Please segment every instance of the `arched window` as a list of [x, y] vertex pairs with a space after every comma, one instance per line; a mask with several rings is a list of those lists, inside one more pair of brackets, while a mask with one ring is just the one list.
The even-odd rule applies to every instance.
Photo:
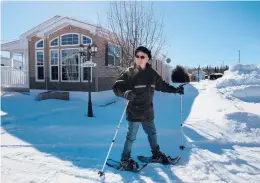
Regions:
[[35, 43], [35, 48], [38, 49], [43, 49], [44, 47], [44, 40], [42, 39], [38, 41]]
[[69, 34], [65, 34], [61, 35], [61, 46], [68, 46], [75, 45], [79, 45], [79, 34], [75, 33], [67, 33]]
[[35, 44], [35, 50], [36, 48], [35, 55], [35, 68], [36, 66], [35, 78], [37, 82], [41, 82], [45, 80], [44, 69], [44, 62], [45, 64], [44, 57], [44, 40], [42, 39], [38, 41]]
[[90, 37], [83, 35], [82, 36], [82, 43], [83, 45], [87, 45], [92, 44], [92, 39]]
[[54, 47], [59, 46], [59, 38], [57, 37], [55, 38], [50, 41], [50, 47]]

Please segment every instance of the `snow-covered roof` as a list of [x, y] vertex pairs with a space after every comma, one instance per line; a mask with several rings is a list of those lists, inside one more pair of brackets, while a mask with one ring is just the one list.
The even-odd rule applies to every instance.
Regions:
[[213, 75], [223, 75], [223, 73], [212, 73], [214, 74], [210, 74]]
[[102, 34], [99, 32], [102, 30], [104, 31], [105, 29], [100, 29], [100, 26], [95, 25], [86, 21], [81, 21], [71, 17], [57, 15], [53, 17], [33, 28], [20, 35], [20, 40], [17, 40], [1, 44], [1, 47], [2, 51], [11, 51], [19, 53], [24, 51], [24, 50], [28, 48], [27, 43], [28, 45], [28, 41], [31, 37], [35, 36], [43, 38], [58, 30], [63, 28], [66, 26], [70, 25], [82, 28], [83, 29], [89, 30], [92, 34], [96, 34], [98, 30], [100, 36], [102, 37]]
[[30, 37], [34, 36], [41, 37], [45, 37], [56, 31], [65, 27], [69, 25], [71, 25], [85, 29], [89, 30], [91, 33], [95, 34], [97, 26], [90, 24], [84, 21], [82, 21], [69, 17], [60, 17], [53, 22], [49, 24], [42, 26], [34, 32], [27, 36]]
[[57, 15], [52, 18], [27, 31], [21, 35], [20, 36], [20, 40], [29, 39], [34, 36], [43, 37], [47, 36], [53, 32], [58, 30], [68, 25], [72, 25], [85, 29], [89, 30], [90, 32], [95, 34], [97, 26], [88, 22], [84, 21], [81, 21], [71, 17]]

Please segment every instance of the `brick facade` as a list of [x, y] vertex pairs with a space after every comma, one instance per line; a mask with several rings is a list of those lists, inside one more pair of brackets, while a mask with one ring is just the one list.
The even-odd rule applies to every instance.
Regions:
[[[80, 43], [82, 43], [82, 39], [81, 35], [85, 35], [91, 38], [93, 43], [97, 44], [98, 50], [96, 55], [92, 58], [93, 62], [97, 63], [97, 67], [94, 67], [92, 71], [92, 81], [91, 85], [92, 91], [97, 91], [110, 90], [112, 85], [116, 78], [119, 72], [117, 68], [113, 66], [106, 66], [105, 61], [107, 53], [107, 43], [106, 39], [90, 33], [89, 31], [81, 28], [69, 25], [61, 29], [54, 32], [44, 39], [44, 49], [38, 49], [40, 50], [44, 50], [44, 73], [45, 81], [36, 81], [36, 60], [35, 53], [36, 55], [35, 43], [41, 39], [37, 37], [33, 37], [28, 41], [29, 49], [29, 57], [30, 89], [43, 89], [50, 90], [73, 91], [88, 91], [88, 82], [61, 82], [61, 74], [59, 73], [59, 77], [59, 81], [50, 81], [50, 49], [59, 49], [59, 72], [61, 71], [61, 49], [66, 48], [64, 49], [71, 48], [77, 48], [80, 46], [60, 46], [61, 44], [60, 36], [67, 33], [78, 33], [79, 35]], [[59, 46], [55, 47], [50, 47], [49, 45], [50, 41], [59, 36]]]

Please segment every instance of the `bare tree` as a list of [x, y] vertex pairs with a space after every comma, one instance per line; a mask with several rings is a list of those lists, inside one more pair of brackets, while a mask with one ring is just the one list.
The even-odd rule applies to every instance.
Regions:
[[103, 33], [104, 33], [103, 37], [107, 37], [110, 43], [116, 45], [121, 49], [107, 50], [111, 55], [111, 51], [117, 57], [120, 51], [120, 55], [121, 61], [118, 65], [124, 68], [130, 66], [134, 61], [134, 52], [137, 47], [141, 45], [146, 47], [152, 51], [153, 57], [156, 57], [162, 49], [165, 44], [165, 40], [162, 35], [163, 31], [163, 25], [162, 20], [160, 21], [156, 20], [154, 16], [153, 4], [151, 3], [148, 7], [144, 5], [141, 1], [114, 1], [110, 3], [110, 9], [108, 13], [108, 21], [109, 31], [104, 29]]

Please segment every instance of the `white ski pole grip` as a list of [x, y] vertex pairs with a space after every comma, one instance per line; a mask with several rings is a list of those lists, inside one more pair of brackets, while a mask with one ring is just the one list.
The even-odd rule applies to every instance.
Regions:
[[127, 103], [121, 117], [120, 121], [118, 125], [113, 139], [108, 152], [104, 163], [101, 171], [100, 171], [97, 173], [101, 176], [100, 177], [104, 175], [104, 169], [109, 156], [111, 150], [114, 143], [119, 129], [123, 118], [128, 104], [129, 102], [128, 100]]

